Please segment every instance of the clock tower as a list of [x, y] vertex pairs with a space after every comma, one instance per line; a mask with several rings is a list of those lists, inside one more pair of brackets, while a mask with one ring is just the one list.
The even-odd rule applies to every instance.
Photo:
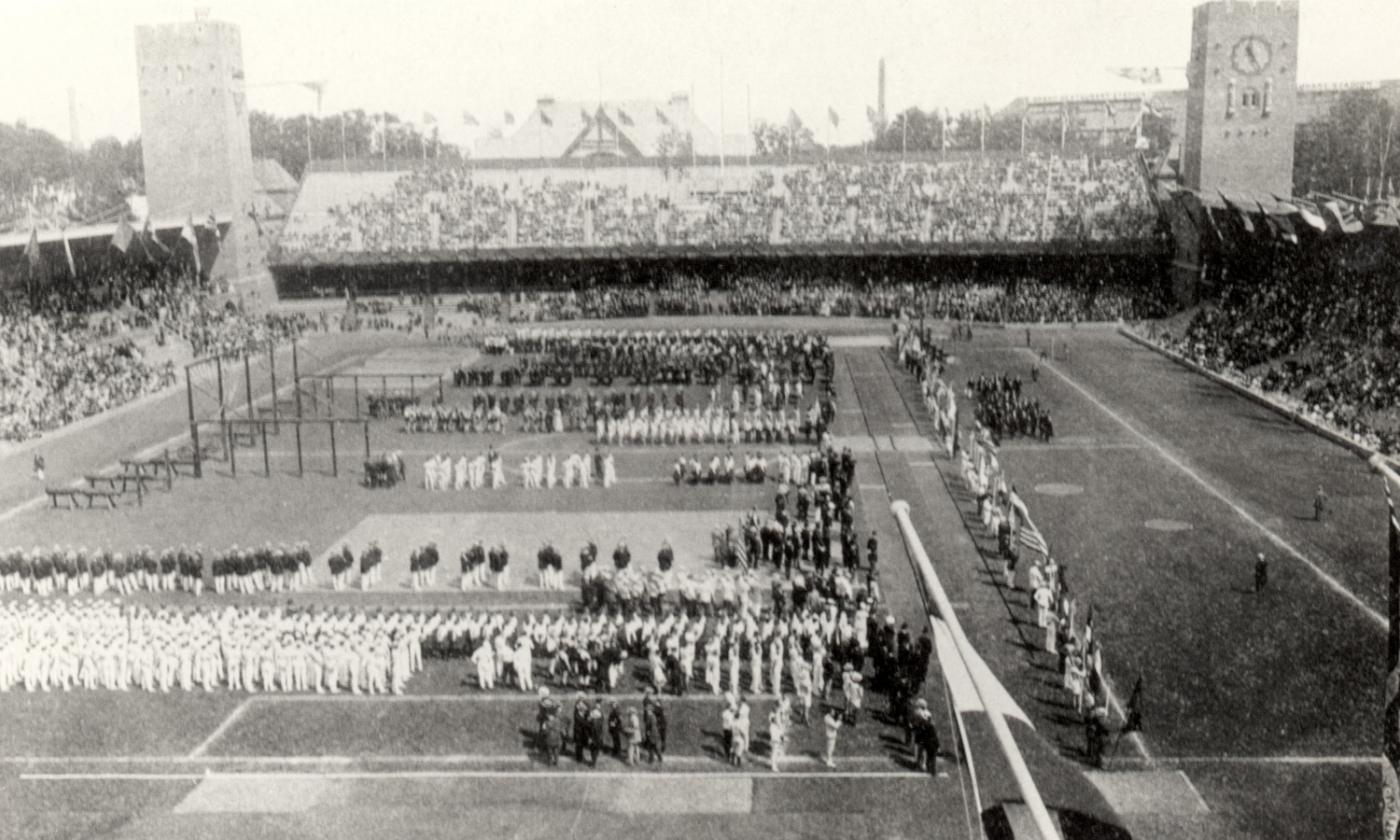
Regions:
[[1242, 0], [1218, 0], [1195, 7], [1188, 76], [1187, 111], [1182, 163], [1183, 185], [1211, 196], [1218, 190], [1247, 195], [1289, 195], [1292, 191], [1299, 11], [1296, 0], [1249, 2]]

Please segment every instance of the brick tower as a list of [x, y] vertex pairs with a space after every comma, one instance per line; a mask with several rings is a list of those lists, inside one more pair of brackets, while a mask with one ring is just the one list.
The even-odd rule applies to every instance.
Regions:
[[238, 287], [266, 275], [265, 260], [248, 212], [252, 205], [254, 181], [240, 32], [232, 23], [205, 20], [202, 15], [190, 22], [136, 27], [142, 146], [147, 196], [152, 217], [160, 220], [192, 218], [197, 225], [205, 222], [211, 212], [231, 222], [216, 245], [208, 235], [201, 236], [204, 267], [213, 279]]
[[1299, 15], [1297, 0], [1252, 2], [1217, 0], [1194, 8], [1191, 53], [1188, 69], [1187, 115], [1182, 160], [1184, 186], [1212, 195], [1219, 189], [1233, 193], [1289, 195], [1292, 191]]

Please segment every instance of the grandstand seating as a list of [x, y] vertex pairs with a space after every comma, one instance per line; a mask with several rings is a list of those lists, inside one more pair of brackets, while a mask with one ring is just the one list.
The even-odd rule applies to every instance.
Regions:
[[403, 172], [312, 173], [307, 179], [279, 243], [285, 253], [338, 255], [359, 253], [406, 254], [484, 249], [702, 247], [785, 245], [1099, 241], [1148, 237], [1155, 217], [1146, 190], [1131, 160], [1030, 156], [910, 160], [829, 161], [730, 167], [722, 183], [710, 164], [687, 174], [668, 173], [656, 166], [558, 167], [434, 166]]

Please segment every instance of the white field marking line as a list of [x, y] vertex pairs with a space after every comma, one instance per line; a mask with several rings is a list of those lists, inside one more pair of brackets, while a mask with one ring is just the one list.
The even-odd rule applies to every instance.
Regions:
[[[190, 434], [185, 431], [138, 451], [131, 460], [145, 460], [176, 445]], [[49, 498], [45, 495], [34, 497], [18, 504], [5, 511], [0, 513], [0, 522], [4, 522], [27, 510], [44, 505]], [[107, 474], [121, 466], [119, 460], [106, 464], [93, 472], [100, 474]], [[85, 480], [80, 478], [67, 483], [66, 487], [73, 488], [85, 485]], [[289, 383], [278, 389], [278, 393], [295, 390], [295, 383]], [[344, 367], [346, 361], [333, 366], [324, 373], [335, 373], [337, 368]], [[255, 406], [265, 402], [267, 395], [254, 401]]]
[[189, 753], [189, 757], [194, 758], [204, 756], [207, 750], [211, 746], [242, 717], [254, 700], [254, 696], [249, 696], [230, 712], [218, 726], [197, 746]]
[[1116, 442], [1095, 443], [1003, 443], [998, 447], [999, 451], [1026, 452], [1079, 451], [1114, 450], [1138, 450], [1142, 448], [1139, 444]]
[[[1376, 624], [1383, 628], [1388, 628], [1388, 620], [1380, 613], [1369, 606], [1339, 581], [1316, 564], [1286, 540], [1278, 535], [1250, 514], [1245, 509], [1168, 451], [1159, 443], [1132, 425], [1118, 413], [1095, 397], [1090, 392], [1051, 363], [1046, 362], [1042, 365], [1077, 391], [1086, 399], [1155, 451], [1163, 458], [1197, 483], [1208, 492], [1233, 510], [1240, 518], [1260, 531], [1275, 545], [1301, 562], [1329, 587], [1349, 601]], [[1035, 354], [1023, 348], [1024, 353]]]
[[[299, 693], [274, 693], [253, 695], [248, 699], [264, 703], [293, 702], [375, 702], [388, 703], [445, 702], [489, 703], [498, 702], [539, 702], [539, 697], [534, 691], [493, 694], [484, 694], [473, 688], [474, 693], [406, 695], [381, 694], [377, 695], [342, 692], [333, 694]], [[581, 694], [590, 699], [613, 699], [623, 701], [642, 701], [649, 695], [640, 692], [601, 694], [591, 690], [585, 691], [564, 687], [551, 690], [551, 696], [565, 698]], [[698, 692], [681, 698], [665, 695], [662, 702], [675, 703], [694, 702], [719, 703], [724, 701], [724, 696]], [[746, 693], [745, 698], [767, 701], [775, 700], [777, 695], [770, 693]]]
[[1198, 802], [1203, 813], [1210, 813], [1211, 809], [1202, 796], [1194, 784], [1184, 771], [1178, 769], [1176, 772]]
[[1381, 756], [1343, 755], [1299, 756], [1280, 755], [1276, 756], [1167, 756], [1157, 759], [1158, 763], [1166, 765], [1183, 764], [1247, 764], [1321, 766], [1331, 765], [1348, 766], [1362, 766], [1379, 765], [1386, 760]]
[[927, 773], [912, 771], [883, 771], [829, 770], [774, 772], [764, 769], [736, 771], [725, 769], [722, 760], [711, 759], [716, 769], [708, 771], [679, 772], [642, 770], [634, 771], [618, 770], [614, 771], [583, 768], [576, 770], [455, 770], [399, 771], [292, 772], [170, 773], [80, 773], [64, 774], [44, 773], [20, 774], [20, 780], [34, 782], [69, 781], [201, 781], [219, 779], [274, 779], [313, 778], [334, 780], [385, 779], [580, 779], [648, 779], [661, 778], [692, 779], [700, 776], [720, 778], [751, 779], [903, 779], [930, 778]]
[[[494, 755], [466, 754], [424, 755], [370, 754], [351, 756], [279, 756], [273, 755], [251, 756], [119, 756], [69, 757], [56, 756], [23, 758], [6, 757], [2, 760], [7, 764], [62, 765], [158, 765], [167, 764], [189, 766], [282, 764], [292, 766], [334, 765], [349, 766], [359, 762], [384, 762], [411, 765], [428, 765], [490, 763], [530, 764], [534, 759], [520, 753]], [[666, 763], [704, 767], [724, 766], [723, 759], [697, 755], [668, 756]], [[872, 755], [840, 756], [837, 764], [874, 763], [889, 764], [889, 756]], [[784, 756], [782, 764], [821, 763], [815, 756]], [[766, 764], [766, 757], [755, 757], [753, 762]]]

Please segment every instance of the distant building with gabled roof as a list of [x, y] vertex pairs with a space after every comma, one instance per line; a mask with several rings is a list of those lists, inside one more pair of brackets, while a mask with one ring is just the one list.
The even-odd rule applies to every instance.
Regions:
[[[697, 117], [687, 94], [675, 94], [667, 100], [631, 100], [592, 102], [541, 97], [530, 114], [510, 136], [489, 136], [477, 141], [474, 157], [478, 159], [548, 159], [597, 157], [644, 158], [662, 157], [665, 150], [663, 140], [668, 134], [691, 138], [695, 154], [704, 157], [721, 155], [721, 140], [717, 133]], [[739, 156], [752, 152], [752, 140], [746, 133], [726, 135], [723, 150], [725, 154]]]

